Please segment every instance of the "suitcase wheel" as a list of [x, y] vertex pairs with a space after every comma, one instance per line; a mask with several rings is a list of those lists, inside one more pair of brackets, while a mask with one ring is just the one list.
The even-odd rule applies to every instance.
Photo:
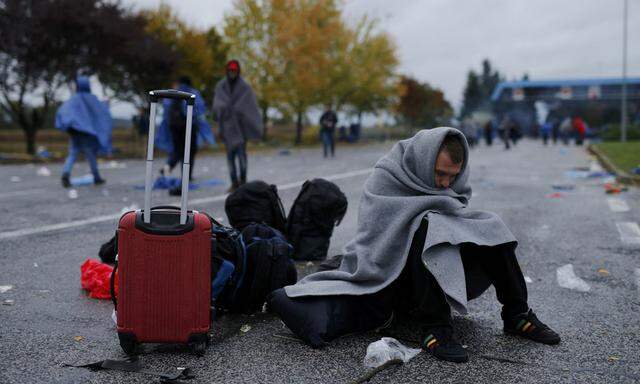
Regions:
[[204, 355], [209, 344], [210, 339], [208, 334], [196, 334], [190, 336], [189, 339], [188, 346], [190, 350], [194, 355], [198, 356], [202, 356]]
[[128, 333], [118, 333], [120, 345], [124, 352], [128, 355], [137, 355], [139, 352], [139, 348], [140, 344], [137, 341], [135, 335]]

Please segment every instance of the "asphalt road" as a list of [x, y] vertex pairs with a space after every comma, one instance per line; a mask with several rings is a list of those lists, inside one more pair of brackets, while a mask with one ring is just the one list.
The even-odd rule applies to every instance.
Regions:
[[[455, 317], [456, 330], [472, 356], [467, 364], [442, 363], [422, 352], [409, 363], [380, 372], [371, 383], [442, 382], [541, 383], [545, 382], [614, 383], [640, 382], [640, 235], [636, 238], [633, 223], [640, 222], [640, 190], [633, 188], [618, 195], [605, 195], [601, 178], [573, 178], [565, 173], [576, 167], [589, 167], [593, 161], [582, 147], [542, 146], [540, 142], [526, 141], [507, 152], [500, 146], [475, 148], [471, 154], [472, 208], [494, 211], [501, 215], [519, 240], [518, 255], [523, 271], [532, 281], [528, 284], [530, 304], [540, 318], [559, 332], [564, 340], [557, 346], [545, 346], [503, 335], [498, 306], [492, 289], [470, 304], [470, 315]], [[98, 372], [61, 366], [123, 357], [111, 318], [112, 303], [88, 298], [81, 289], [79, 267], [86, 258], [97, 258], [98, 247], [113, 234], [121, 209], [142, 204], [143, 192], [133, 187], [142, 183], [144, 162], [131, 160], [103, 172], [107, 185], [76, 187], [78, 198], [72, 199], [59, 183], [60, 165], [49, 166], [52, 176], [38, 176], [39, 165], [0, 167], [0, 285], [0, 293], [0, 334], [0, 383], [149, 383], [153, 378], [142, 374], [107, 371]], [[195, 358], [179, 346], [147, 346], [142, 365], [154, 371], [175, 372], [176, 367], [191, 367], [197, 377], [190, 383], [348, 383], [366, 372], [363, 362], [367, 345], [381, 337], [373, 333], [344, 337], [323, 350], [314, 350], [294, 340], [276, 336], [287, 331], [278, 319], [268, 313], [251, 316], [228, 316], [214, 324], [215, 340], [203, 358]], [[367, 172], [392, 143], [365, 146], [339, 147], [336, 159], [323, 160], [319, 149], [293, 150], [288, 156], [273, 151], [250, 155], [249, 179], [262, 179], [278, 185], [285, 206], [288, 210], [304, 179], [327, 176], [338, 184], [350, 200], [347, 217], [334, 233], [330, 254], [335, 254], [355, 232], [358, 200]], [[190, 193], [191, 207], [224, 218], [224, 185], [201, 188]], [[218, 177], [226, 181], [226, 161], [220, 156], [197, 159], [195, 176], [198, 182]], [[577, 276], [590, 286], [588, 293], [559, 287], [556, 269], [571, 263]], [[390, 331], [402, 339], [415, 339], [420, 335], [415, 324], [399, 324]], [[153, 203], [170, 203], [177, 200], [157, 191]], [[73, 175], [89, 173], [86, 164], [79, 163]], [[307, 273], [315, 267], [300, 264], [300, 273]], [[556, 191], [551, 185], [569, 186], [570, 190]]]

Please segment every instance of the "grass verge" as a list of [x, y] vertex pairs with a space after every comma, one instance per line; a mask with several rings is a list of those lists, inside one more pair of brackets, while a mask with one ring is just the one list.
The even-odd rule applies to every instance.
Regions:
[[624, 143], [620, 142], [604, 142], [593, 145], [604, 154], [619, 169], [633, 175], [633, 171], [636, 167], [640, 167], [640, 141], [629, 141]]

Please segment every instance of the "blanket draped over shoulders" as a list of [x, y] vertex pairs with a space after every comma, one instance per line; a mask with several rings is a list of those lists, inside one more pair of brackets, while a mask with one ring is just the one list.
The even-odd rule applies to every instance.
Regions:
[[[374, 293], [386, 287], [398, 278], [405, 265], [414, 233], [423, 219], [429, 222], [422, 258], [425, 265], [434, 276], [445, 293], [452, 307], [462, 313], [466, 313], [467, 290], [459, 246], [463, 243], [492, 246], [508, 243], [517, 244], [516, 240], [499, 216], [490, 212], [470, 210], [467, 206], [472, 193], [468, 184], [469, 172], [469, 149], [464, 135], [456, 129], [448, 127], [440, 127], [418, 132], [414, 137], [399, 142], [382, 158], [377, 162], [365, 185], [358, 212], [357, 232], [355, 238], [345, 246], [340, 267], [335, 270], [318, 272], [305, 277], [296, 284], [285, 288], [288, 297], [339, 295], [362, 295]], [[465, 151], [461, 172], [449, 188], [435, 188], [435, 163], [442, 143], [446, 135], [455, 135], [460, 139]], [[489, 285], [487, 277], [479, 276], [472, 280], [478, 283], [479, 287], [471, 287], [473, 291], [484, 291]]]
[[213, 106], [213, 110], [218, 119], [220, 127], [220, 135], [226, 146], [232, 148], [243, 144], [250, 139], [257, 139], [262, 137], [263, 127], [262, 118], [254, 92], [242, 77], [238, 77], [232, 89], [228, 81], [225, 77], [216, 84]]

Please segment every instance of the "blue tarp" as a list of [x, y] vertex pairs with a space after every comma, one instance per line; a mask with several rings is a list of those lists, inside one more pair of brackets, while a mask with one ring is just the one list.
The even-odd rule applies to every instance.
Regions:
[[[215, 140], [213, 135], [212, 128], [206, 120], [204, 115], [206, 110], [204, 101], [200, 93], [196, 90], [185, 85], [181, 85], [177, 88], [181, 91], [192, 93], [196, 95], [196, 99], [194, 107], [193, 117], [193, 126], [198, 125], [198, 133], [197, 144], [199, 147], [205, 144], [214, 144]], [[177, 101], [167, 99], [163, 99], [163, 118], [156, 135], [155, 144], [156, 147], [170, 154], [174, 152], [173, 142], [169, 125], [169, 109], [172, 103]], [[186, 116], [186, 102], [181, 101], [184, 115]]]
[[[158, 176], [154, 183], [152, 188], [153, 190], [164, 189], [181, 188], [182, 184], [181, 178], [166, 176]], [[193, 190], [197, 189], [201, 187], [210, 187], [225, 184], [222, 180], [213, 178], [215, 179], [204, 180], [198, 183], [189, 182], [189, 189]], [[135, 185], [134, 189], [140, 190], [144, 190], [144, 185]]]
[[111, 149], [111, 143], [112, 121], [108, 106], [91, 93], [89, 81], [89, 77], [79, 76], [76, 80], [76, 94], [59, 107], [56, 114], [55, 125], [56, 128], [65, 132], [71, 129], [89, 134], [95, 136], [98, 140], [101, 152], [110, 153]]

